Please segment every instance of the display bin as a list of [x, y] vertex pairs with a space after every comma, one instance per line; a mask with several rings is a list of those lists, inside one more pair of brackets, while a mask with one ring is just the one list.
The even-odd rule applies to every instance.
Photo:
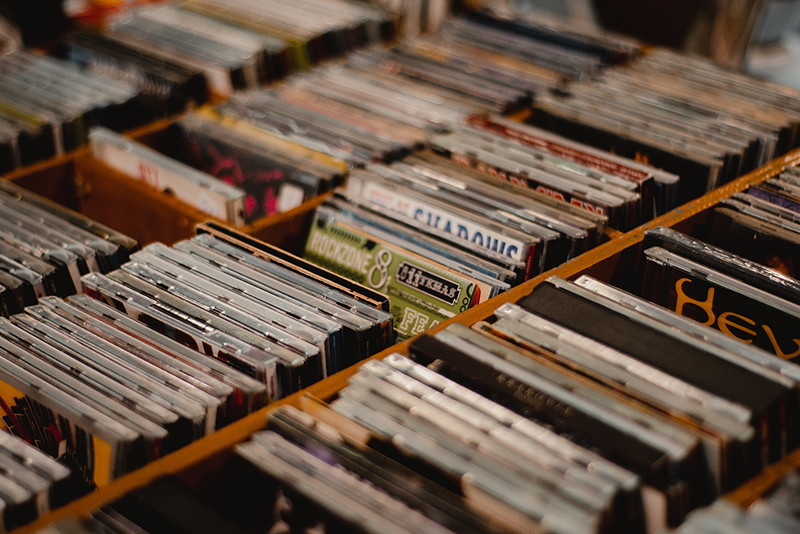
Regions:
[[[198, 223], [211, 219], [209, 215], [177, 199], [168, 193], [159, 191], [125, 175], [92, 158], [87, 147], [69, 154], [6, 174], [2, 176], [25, 188], [81, 213], [137, 239], [143, 246], [153, 242], [160, 242], [170, 245], [177, 241], [194, 236], [194, 228]], [[243, 232], [282, 248], [296, 250], [300, 238], [306, 234], [312, 211], [332, 193], [328, 193], [314, 198], [289, 211], [260, 219], [237, 229]], [[131, 132], [130, 137], [150, 146], [156, 146], [163, 139], [172, 120], [165, 120]]]
[[[163, 476], [174, 475], [191, 487], [210, 487], [224, 471], [224, 466], [235, 444], [245, 440], [254, 432], [264, 428], [268, 412], [282, 405], [302, 406], [304, 397], [309, 395], [324, 401], [331, 401], [358, 369], [356, 365], [298, 392], [169, 455], [113, 482], [109, 485], [47, 515], [30, 525], [17, 530], [18, 534], [33, 532], [66, 515], [81, 516]], [[588, 275], [603, 281], [624, 287], [631, 276], [642, 253], [642, 240], [646, 229], [664, 226], [691, 234], [693, 229], [703, 224], [720, 200], [779, 173], [788, 166], [800, 163], [800, 150], [796, 150], [747, 175], [627, 233], [618, 235], [604, 244], [570, 261], [518, 286], [439, 325], [429, 332], [437, 331], [454, 322], [470, 325], [490, 317], [495, 309], [503, 303], [515, 301], [527, 294], [537, 285], [551, 276], [574, 279], [582, 275]], [[315, 202], [271, 219], [259, 229], [262, 238], [296, 252], [304, 237], [302, 230], [308, 225]], [[771, 466], [726, 497], [741, 506], [747, 506], [773, 485], [790, 469], [800, 466], [800, 449]], [[408, 341], [394, 346], [371, 358], [381, 358], [393, 352], [407, 354]], [[40, 183], [37, 191], [60, 191], [56, 184]]]

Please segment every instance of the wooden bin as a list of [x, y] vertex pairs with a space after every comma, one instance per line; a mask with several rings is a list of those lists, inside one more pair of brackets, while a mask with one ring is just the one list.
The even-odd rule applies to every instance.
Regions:
[[[82, 516], [164, 475], [176, 475], [185, 483], [199, 487], [215, 477], [236, 443], [246, 440], [254, 432], [264, 428], [269, 411], [284, 404], [300, 406], [304, 395], [310, 395], [326, 401], [332, 400], [340, 389], [346, 386], [348, 378], [358, 370], [356, 365], [222, 429], [213, 434], [115, 481], [110, 485], [41, 518], [37, 522], [16, 531], [20, 534], [32, 532], [66, 515]], [[489, 317], [501, 303], [517, 301], [548, 277], [555, 275], [571, 280], [585, 274], [612, 284], [630, 274], [642, 252], [641, 245], [645, 230], [664, 225], [684, 232], [706, 219], [713, 208], [720, 200], [778, 173], [786, 167], [800, 162], [800, 148], [735, 181], [638, 228], [622, 235], [566, 263], [437, 326], [431, 331], [438, 331], [454, 321], [469, 325]], [[746, 506], [777, 481], [789, 468], [800, 466], [800, 449], [772, 466], [728, 496], [735, 503]], [[261, 230], [271, 236], [291, 235], [309, 221], [311, 210], [305, 209], [268, 221]], [[372, 358], [381, 358], [393, 352], [407, 354], [408, 342], [393, 346]]]
[[[195, 225], [214, 218], [167, 193], [156, 190], [111, 168], [90, 156], [88, 147], [69, 154], [13, 172], [3, 176], [23, 187], [97, 220], [138, 240], [143, 246], [153, 242], [161, 242], [169, 245], [195, 235]], [[282, 248], [296, 252], [302, 247], [310, 222], [310, 214], [330, 193], [316, 197], [289, 211], [264, 218], [239, 228], [243, 232]], [[157, 146], [164, 136], [171, 121], [163, 121], [129, 133], [130, 137], [150, 146]]]

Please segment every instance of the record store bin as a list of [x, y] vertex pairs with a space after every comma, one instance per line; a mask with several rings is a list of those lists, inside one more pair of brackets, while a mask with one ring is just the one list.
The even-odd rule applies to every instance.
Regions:
[[[234, 506], [229, 495], [232, 473], [247, 478], [241, 471], [241, 463], [234, 453], [234, 447], [248, 440], [252, 434], [268, 428], [267, 417], [290, 406], [325, 420], [325, 403], [334, 401], [358, 371], [358, 366], [354, 366], [224, 428], [209, 436], [115, 481], [106, 487], [51, 513], [29, 527], [22, 528], [17, 532], [35, 532], [50, 523], [69, 524], [65, 518], [85, 516], [93, 512], [96, 519], [103, 516], [96, 511], [116, 502], [117, 510], [146, 509], [155, 514], [161, 508], [151, 499], [165, 499], [171, 496], [202, 517], [198, 503], [210, 502], [220, 506]], [[702, 235], [720, 202], [765, 180], [800, 162], [800, 153], [794, 151], [731, 183], [627, 233], [619, 234], [605, 244], [569, 262], [464, 313], [424, 334], [427, 338], [456, 324], [470, 326], [492, 318], [497, 309], [522, 299], [553, 276], [572, 282], [584, 275], [636, 293], [636, 273], [641, 267], [645, 234], [661, 227], [673, 229], [686, 234]], [[758, 475], [725, 490], [724, 497], [739, 506], [749, 506], [799, 464], [800, 457], [796, 450], [775, 462], [770, 457], [769, 466]], [[297, 235], [298, 229], [308, 225], [314, 205], [269, 221], [263, 230], [267, 236]], [[239, 491], [236, 498], [242, 500], [235, 509], [243, 514], [242, 523], [259, 525], [258, 520], [241, 511], [249, 506], [257, 506], [259, 516], [267, 513], [254, 503], [253, 495], [245, 496]], [[381, 360], [391, 354], [407, 355], [417, 339], [391, 347], [369, 360]], [[209, 525], [229, 525], [212, 513], [208, 518]], [[182, 501], [187, 487], [190, 494], [199, 499]], [[177, 519], [167, 513], [162, 526]], [[75, 162], [66, 165], [81, 165], [77, 157]]]
[[[716, 85], [718, 68], [659, 49], [639, 57], [639, 47], [625, 39], [577, 38], [568, 31], [557, 39], [603, 53], [563, 67], [574, 77], [571, 94], [562, 75], [503, 56], [509, 82], [480, 114], [442, 88], [450, 107], [431, 105], [421, 127], [402, 128], [406, 144], [377, 140], [352, 127], [374, 152], [349, 160], [312, 193], [295, 187], [290, 209], [233, 224], [199, 209], [170, 187], [165, 192], [127, 175], [103, 162], [89, 146], [6, 173], [3, 178], [134, 238], [145, 248], [112, 274], [81, 273], [85, 294], [66, 300], [48, 296], [31, 312], [60, 328], [1, 318], [0, 323], [31, 336], [0, 340], [0, 347], [15, 355], [35, 336], [50, 335], [76, 354], [94, 338], [110, 339], [108, 349], [93, 344], [91, 352], [112, 355], [123, 371], [125, 350], [155, 361], [155, 350], [132, 343], [156, 338], [126, 312], [170, 339], [174, 352], [200, 359], [188, 346], [215, 358], [209, 375], [228, 363], [255, 385], [252, 396], [230, 394], [233, 417], [209, 411], [168, 422], [191, 436], [178, 444], [155, 432], [117, 478], [86, 460], [97, 488], [70, 502], [56, 499], [51, 511], [36, 498], [19, 517], [0, 506], [0, 529], [18, 533], [159, 532], [326, 532], [611, 533], [788, 532], [797, 525], [800, 478], [800, 325], [800, 205], [770, 204], [783, 177], [799, 187], [800, 94], [770, 87], [765, 107], [747, 111], [707, 136], [705, 117], [688, 128], [648, 97], [667, 84], [678, 111], [695, 105], [665, 80], [696, 68]], [[344, 269], [325, 271], [306, 249], [315, 231], [340, 232], [369, 209], [391, 206], [359, 196], [369, 182], [383, 195], [415, 199], [413, 160], [431, 172], [422, 185], [451, 200], [464, 183], [463, 206], [491, 205], [486, 221], [530, 240], [541, 219], [588, 222], [583, 237], [546, 228], [559, 255], [525, 254], [494, 269], [515, 283], [486, 285], [495, 292], [437, 307], [443, 321], [422, 332], [405, 330], [396, 344], [397, 310], [377, 286], [357, 288]], [[442, 28], [443, 40], [430, 36], [389, 51], [356, 53], [348, 66], [326, 65], [280, 85], [292, 99], [310, 92], [315, 82], [341, 83], [345, 72], [411, 69], [442, 55], [448, 70], [463, 57], [446, 39], [463, 39], [470, 28], [481, 28], [490, 46], [502, 28], [538, 36], [551, 30], [475, 12], [466, 20]], [[289, 105], [265, 91], [236, 95], [224, 80], [230, 100], [154, 121], [118, 138], [161, 153], [168, 153], [179, 128], [236, 121], [250, 104]], [[577, 186], [555, 191], [526, 170], [512, 170], [510, 162], [535, 168], [537, 155], [512, 156], [519, 142], [527, 147], [551, 144], [587, 168], [600, 150], [612, 152], [604, 164], [633, 173], [597, 172], [603, 195], [589, 197]], [[307, 65], [330, 42], [352, 53], [353, 35], [326, 27], [325, 33], [279, 51]], [[385, 221], [366, 246], [424, 241], [412, 216]], [[523, 181], [547, 208], [527, 219], [505, 210]], [[372, 71], [373, 79], [342, 86], [348, 98], [374, 83], [402, 92], [404, 84]], [[120, 404], [146, 397], [151, 386], [170, 400], [178, 381], [136, 385]], [[449, 259], [477, 242], [458, 236], [464, 242], [442, 239], [430, 256]], [[379, 18], [379, 26], [360, 29], [360, 39], [392, 40], [395, 21]], [[725, 103], [763, 93], [749, 82], [721, 76], [733, 88]], [[520, 122], [574, 135], [568, 143], [526, 134]], [[637, 127], [649, 112], [669, 123], [648, 139]], [[177, 364], [169, 371], [201, 385], [192, 395], [205, 399], [211, 386]], [[57, 371], [94, 380], [93, 366], [73, 364]], [[87, 444], [87, 459], [112, 457], [100, 439]], [[482, 50], [482, 76], [493, 76], [497, 56]], [[93, 324], [91, 317], [128, 328], [124, 337]], [[703, 105], [720, 107], [713, 90], [703, 88]], [[390, 234], [402, 224], [418, 231], [411, 238]], [[156, 24], [150, 13], [126, 30]], [[619, 126], [628, 105], [635, 129]], [[72, 44], [94, 46], [96, 36], [84, 35]], [[312, 157], [301, 148], [280, 162]], [[679, 188], [677, 173], [699, 178]], [[313, 285], [323, 295], [294, 298]], [[431, 293], [448, 284], [430, 275]], [[218, 6], [224, 0], [190, 0], [197, 5]], [[407, 290], [423, 310], [435, 307]], [[610, 70], [608, 86], [592, 76]], [[209, 335], [192, 338], [188, 324]], [[595, 148], [575, 149], [576, 137]], [[428, 104], [429, 88], [414, 96]], [[330, 326], [330, 339], [313, 337]], [[105, 395], [114, 388], [96, 378]], [[316, 159], [303, 170], [326, 167]], [[408, 65], [396, 57], [418, 54]], [[217, 335], [225, 320], [236, 325]], [[785, 116], [774, 108], [788, 101]], [[637, 57], [628, 70], [616, 67]]]

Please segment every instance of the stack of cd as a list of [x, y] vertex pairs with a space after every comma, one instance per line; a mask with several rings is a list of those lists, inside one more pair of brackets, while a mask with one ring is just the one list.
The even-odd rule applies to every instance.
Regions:
[[442, 31], [442, 35], [457, 42], [468, 44], [478, 42], [483, 46], [509, 56], [521, 58], [531, 63], [551, 68], [571, 79], [580, 79], [593, 76], [608, 66], [625, 63], [637, 57], [642, 52], [642, 45], [635, 40], [619, 34], [605, 33], [587, 28], [576, 29], [568, 23], [521, 13], [516, 14], [489, 9], [469, 12], [462, 21], [457, 21], [455, 26]]
[[[612, 514], [618, 521], [647, 517], [648, 527], [678, 524], [689, 511], [730, 490], [797, 446], [798, 383], [781, 371], [790, 365], [758, 349], [734, 342], [722, 334], [706, 328], [593, 279], [582, 277], [575, 284], [551, 277], [516, 304], [502, 304], [491, 319], [468, 328], [457, 323], [437, 333], [416, 338], [408, 348], [417, 368], [431, 375], [433, 370], [473, 391], [458, 398], [492, 399], [542, 426], [581, 447], [585, 447], [640, 480], [644, 510]], [[462, 407], [443, 405], [440, 400], [441, 391], [452, 398], [457, 390], [438, 379], [437, 394], [399, 381], [385, 364], [363, 367], [332, 407], [388, 439], [401, 440], [406, 448], [422, 438], [419, 433], [463, 457], [456, 447], [475, 446], [475, 462], [491, 450], [488, 444], [501, 436]], [[579, 513], [566, 513], [569, 520], [582, 522], [582, 528], [597, 531], [611, 509], [595, 509], [599, 516], [586, 513], [592, 509], [584, 505]], [[544, 508], [550, 515], [568, 509], [555, 496], [569, 501], [578, 495], [576, 491], [559, 494], [549, 490], [541, 494], [551, 499]], [[441, 452], [430, 458], [443, 468], [448, 456]], [[458, 425], [440, 412], [444, 409], [460, 420]], [[527, 515], [548, 525], [548, 516]], [[502, 481], [510, 477], [495, 471]], [[514, 428], [508, 417], [502, 422]]]
[[220, 220], [241, 226], [291, 209], [339, 184], [348, 167], [345, 162], [331, 158], [322, 153], [285, 143], [280, 139], [240, 124], [229, 124], [214, 115], [198, 113], [189, 115], [171, 124], [165, 133], [165, 140], [156, 147], [151, 147], [106, 129], [96, 128], [90, 132], [91, 155], [117, 171], [162, 191], [168, 191], [178, 199]]
[[[380, 219], [373, 213], [362, 211], [357, 207], [333, 201], [316, 209], [303, 257], [316, 264], [389, 296], [398, 340], [406, 339], [466, 310], [511, 287], [502, 279], [514, 273], [500, 265], [488, 265], [489, 273], [481, 272], [476, 258], [459, 258], [467, 255], [453, 247], [438, 249], [436, 240], [427, 240], [402, 227]], [[526, 253], [534, 243], [530, 239], [524, 243]]]
[[9, 432], [32, 443], [48, 454], [63, 461], [79, 476], [86, 488], [102, 486], [114, 479], [212, 432], [216, 429], [263, 406], [267, 402], [266, 387], [234, 370], [230, 370], [131, 321], [125, 321], [117, 311], [84, 295], [77, 295], [65, 300], [48, 296], [22, 313], [0, 320], [0, 380], [2, 384], [3, 417]]
[[[713, 402], [703, 401], [706, 406], [723, 409], [721, 414], [690, 418], [712, 426], [730, 424], [725, 419], [734, 419], [749, 426], [751, 431], [732, 432], [736, 425], [712, 433], [718, 436], [728, 435], [724, 447], [735, 447], [717, 458], [725, 458], [723, 464], [706, 460], [711, 470], [715, 471], [716, 488], [729, 489], [797, 446], [796, 422], [797, 412], [796, 384], [797, 370], [790, 364], [759, 349], [739, 343], [722, 334], [607, 285], [582, 276], [575, 285], [553, 279], [535, 289], [532, 295], [519, 302], [525, 308], [551, 322], [572, 330], [581, 336], [587, 336], [631, 356], [638, 361], [658, 369], [680, 381], [706, 392], [716, 398]], [[680, 382], [661, 381], [662, 386]], [[724, 408], [726, 401], [738, 406]], [[581, 325], [574, 319], [582, 316]]]
[[141, 51], [94, 32], [82, 31], [71, 34], [58, 43], [53, 50], [54, 54], [76, 64], [85, 72], [98, 73], [127, 81], [135, 86], [141, 93], [142, 104], [136, 112], [143, 118], [142, 122], [148, 122], [172, 114], [179, 113], [192, 105], [204, 103], [208, 98], [208, 86], [202, 71], [194, 66], [146, 54]]
[[372, 51], [355, 53], [347, 63], [346, 69], [368, 80], [376, 79], [386, 83], [387, 76], [394, 78], [394, 84], [424, 88], [443, 99], [453, 100], [462, 105], [469, 105], [483, 112], [506, 113], [524, 108], [534, 98], [562, 88], [568, 81], [593, 77], [608, 65], [628, 60], [638, 54], [638, 46], [626, 41], [579, 35], [566, 28], [547, 27], [528, 21], [514, 21], [476, 13], [465, 19], [458, 19], [446, 24], [434, 35], [408, 40], [387, 51]]
[[758, 167], [797, 145], [796, 131], [800, 116], [800, 91], [754, 79], [741, 74], [727, 71], [700, 59], [684, 57], [672, 52], [658, 50], [644, 55], [627, 66], [606, 69], [597, 80], [570, 84], [564, 96], [542, 95], [537, 101], [530, 121], [534, 124], [582, 142], [654, 165], [681, 176], [680, 201], [687, 201]]
[[712, 216], [710, 233], [701, 240], [662, 227], [645, 232], [641, 294], [649, 300], [699, 322], [717, 329], [736, 339], [760, 348], [785, 360], [800, 362], [800, 345], [795, 338], [800, 319], [800, 285], [793, 270], [793, 263], [798, 243], [797, 234], [760, 217], [768, 218], [765, 213], [733, 199], [718, 206]]
[[625, 39], [579, 34], [566, 27], [554, 27], [529, 20], [504, 18], [489, 14], [474, 12], [467, 17], [446, 23], [435, 35], [416, 38], [400, 44], [389, 51], [356, 54], [351, 63], [355, 67], [394, 74], [403, 80], [447, 91], [479, 104], [487, 110], [498, 113], [508, 112], [526, 105], [532, 98], [562, 88], [568, 81], [592, 78], [609, 65], [628, 61], [639, 53], [639, 45]]
[[155, 242], [134, 255], [121, 269], [106, 275], [91, 273], [82, 280], [87, 295], [103, 300], [137, 320], [189, 347], [227, 363], [264, 383], [271, 398], [284, 397], [382, 350], [393, 343], [392, 319], [385, 296], [317, 267], [297, 257], [214, 223], [206, 223], [198, 227], [203, 234], [170, 247]]
[[288, 45], [282, 40], [242, 28], [171, 5], [154, 5], [131, 11], [109, 23], [98, 39], [92, 39], [97, 50], [99, 42], [105, 44], [98, 51], [109, 53], [116, 47], [129, 53], [135, 52], [146, 61], [163, 60], [192, 71], [202, 72], [211, 91], [219, 96], [229, 96], [234, 90], [257, 86], [280, 77], [287, 72], [289, 58]]
[[[436, 371], [394, 353], [380, 361], [374, 361], [362, 366], [330, 408], [316, 407], [310, 412], [320, 420], [304, 431], [324, 432], [325, 422], [343, 433], [352, 424], [362, 436], [366, 457], [380, 458], [378, 451], [385, 444], [394, 443], [403, 451], [400, 461], [407, 468], [419, 465], [413, 475], [422, 479], [421, 486], [449, 485], [449, 491], [440, 488], [436, 495], [449, 506], [460, 503], [462, 513], [479, 531], [528, 532], [637, 532], [643, 530], [642, 479], [630, 470], [620, 467], [597, 453], [558, 434], [560, 430], [535, 419], [531, 414], [519, 415], [519, 405], [512, 398], [495, 395], [491, 399], [473, 391], [491, 375], [477, 375], [468, 388]], [[432, 518], [451, 528], [457, 525], [450, 509], [431, 503], [420, 511]], [[311, 444], [307, 439], [301, 441], [270, 420], [268, 428], [284, 435], [304, 448]], [[482, 508], [477, 504], [482, 498], [495, 502], [498, 506]], [[383, 484], [403, 482], [401, 476], [387, 476]], [[448, 359], [452, 349], [442, 344], [442, 358]], [[391, 457], [398, 453], [389, 448], [382, 452]], [[425, 349], [413, 349], [411, 354], [423, 354]], [[334, 452], [340, 454], [341, 445], [337, 443]], [[278, 413], [272, 419], [280, 421], [282, 414]]]
[[394, 38], [396, 34], [397, 16], [379, 8], [348, 0], [296, 0], [291, 2], [284, 0], [250, 0], [242, 1], [220, 0], [187, 0], [181, 3], [181, 7], [242, 27], [283, 40], [289, 45], [294, 68], [303, 69], [327, 59], [343, 55], [359, 47], [375, 44]]
[[395, 17], [383, 10], [347, 0], [332, 3], [306, 0], [298, 4], [278, 1], [245, 3], [211, 0], [139, 6], [108, 18], [101, 31], [80, 30], [64, 38], [56, 48], [56, 53], [89, 70], [103, 72], [131, 82], [143, 92], [150, 107], [148, 117], [152, 119], [165, 114], [179, 112], [192, 103], [203, 103], [212, 94], [218, 97], [229, 97], [236, 90], [251, 88], [282, 78], [290, 72], [304, 69], [324, 59], [339, 56], [356, 48], [381, 42], [394, 36]]
[[798, 222], [800, 211], [800, 170], [796, 167], [789, 167], [782, 173], [750, 187], [746, 192], [748, 196], [736, 195], [732, 196], [737, 200], [743, 201], [777, 216], [792, 222]]
[[[789, 167], [784, 171], [722, 201], [715, 205], [704, 222], [689, 228], [690, 236], [668, 228], [656, 228], [645, 232], [642, 258], [631, 290], [654, 302], [701, 323], [716, 328], [734, 339], [759, 348], [784, 360], [800, 363], [800, 344], [795, 337], [800, 321], [800, 284], [796, 267], [800, 261], [800, 198], [797, 185], [800, 172], [797, 167]], [[795, 368], [787, 363], [787, 369]]]
[[[0, 529], [4, 532], [17, 528], [65, 504], [81, 495], [81, 489], [73, 474], [67, 466], [20, 439], [12, 436], [5, 432], [0, 432], [0, 496], [3, 504], [0, 513]], [[3, 418], [6, 425], [22, 425], [28, 441], [38, 443], [54, 436], [29, 423], [27, 416], [29, 412], [21, 412]]]
[[474, 167], [481, 171], [525, 186], [587, 210], [608, 217], [610, 227], [624, 231], [635, 227], [676, 206], [679, 181], [679, 177], [651, 166], [583, 145], [543, 130], [494, 116], [485, 117], [478, 116], [469, 118], [468, 124], [454, 128], [451, 132], [432, 136], [430, 143], [433, 150], [467, 166]]
[[484, 175], [429, 152], [421, 152], [389, 166], [373, 165], [352, 171], [341, 193], [317, 207], [305, 247], [305, 257], [311, 261], [389, 296], [397, 335], [401, 340], [415, 335], [595, 246], [602, 240], [607, 218], [537, 192]]
[[[565, 533], [638, 532], [640, 525], [628, 522], [627, 513], [636, 514], [637, 477], [500, 406], [396, 354], [381, 361], [370, 362], [356, 375], [342, 397], [331, 408], [316, 406], [313, 416], [286, 407], [269, 415], [268, 431], [253, 435], [252, 440], [235, 448], [244, 466], [235, 471], [244, 483], [281, 488], [294, 507], [303, 504], [310, 510], [304, 515], [289, 513], [280, 519], [292, 526], [319, 523], [328, 528], [357, 528], [363, 532], [466, 532], [470, 533], [531, 532]], [[314, 454], [315, 450], [325, 450], [325, 460]], [[264, 493], [265, 502], [272, 502], [275, 496]], [[346, 498], [347, 507], [332, 504]], [[513, 461], [508, 456], [509, 446], [514, 451]], [[594, 466], [592, 472], [585, 470], [587, 462]]]
[[430, 131], [440, 131], [461, 123], [469, 116], [483, 111], [481, 104], [441, 90], [429, 88], [420, 83], [406, 82], [373, 70], [354, 67], [355, 62], [364, 56], [358, 56], [343, 67], [321, 67], [307, 73], [293, 77], [281, 86], [273, 90], [240, 94], [216, 108], [216, 112], [228, 118], [250, 123], [260, 129], [303, 146], [323, 151], [330, 155], [358, 165], [395, 159], [424, 144]]
[[[707, 238], [710, 243], [770, 268], [778, 273], [795, 280], [800, 277], [800, 247], [800, 168], [791, 167], [778, 175], [720, 202], [715, 208], [711, 226]], [[800, 298], [795, 296], [790, 299], [800, 305]]]
[[[289, 84], [268, 92], [233, 93], [234, 89], [252, 88], [287, 72], [285, 48], [250, 29], [236, 28], [233, 23], [273, 35], [279, 34], [290, 43], [292, 55], [302, 63], [316, 63], [316, 59], [351, 51], [358, 45], [376, 42], [389, 22], [379, 11], [354, 4], [341, 3], [339, 11], [310, 0], [308, 6], [288, 6], [278, 1], [263, 5], [235, 4], [220, 0], [195, 0], [177, 5], [146, 7], [116, 20], [102, 34], [78, 33], [64, 42], [64, 53], [85, 66], [117, 73], [124, 78], [135, 80], [164, 109], [180, 109], [190, 97], [202, 94], [195, 75], [203, 72], [215, 92], [234, 99], [218, 109], [219, 114], [255, 123], [260, 128], [357, 164], [395, 158], [424, 143], [428, 132], [446, 129], [463, 122], [468, 116], [491, 111], [500, 113], [524, 107], [532, 95], [558, 88], [565, 79], [589, 77], [608, 64], [634, 56], [638, 48], [628, 43], [581, 37], [566, 30], [540, 27], [531, 23], [509, 22], [486, 15], [450, 24], [439, 36], [414, 39], [387, 51], [354, 52], [344, 65], [329, 66], [292, 78]], [[312, 6], [320, 13], [319, 17], [298, 17], [297, 13]]]
[[[409, 346], [409, 357], [394, 354], [363, 364], [329, 406], [306, 396], [300, 401], [303, 411], [287, 406], [269, 412], [267, 428], [237, 446], [215, 488], [189, 487], [174, 479], [164, 478], [113, 503], [78, 524], [53, 526], [53, 532], [97, 532], [100, 524], [120, 532], [119, 525], [132, 524], [149, 532], [193, 524], [193, 518], [230, 532], [303, 531], [310, 528], [359, 532], [580, 533], [657, 532], [680, 523], [693, 508], [708, 504], [797, 445], [798, 383], [773, 369], [790, 364], [593, 279], [582, 277], [572, 284], [552, 277], [516, 304], [502, 304], [490, 319], [470, 328], [456, 323], [435, 334], [418, 337]], [[796, 523], [792, 498], [796, 499], [796, 485], [790, 480], [747, 514], [721, 501], [690, 516], [680, 532], [791, 532]]]
[[[377, 86], [366, 92], [357, 85], [370, 85], [367, 81], [358, 77], [325, 68], [320, 68], [306, 75], [295, 77], [279, 90], [240, 94], [214, 110], [227, 121], [241, 123], [304, 148], [323, 152], [352, 166], [395, 158], [424, 143], [429, 121], [417, 109], [407, 109], [407, 113], [398, 110], [392, 98], [398, 96], [397, 90], [380, 91]], [[337, 80], [324, 78], [330, 72]], [[423, 101], [421, 106], [429, 106], [431, 102]], [[372, 91], [370, 98], [361, 98]], [[440, 114], [449, 112], [446, 107]]]
[[90, 271], [108, 272], [119, 267], [139, 245], [135, 240], [88, 218], [23, 189], [8, 181], [0, 181], [0, 314], [6, 316], [20, 311], [46, 295], [66, 297], [82, 290], [80, 277]]
[[[397, 354], [380, 361], [370, 362], [355, 378], [346, 395], [331, 408], [319, 404], [308, 414], [291, 407], [280, 407], [269, 414], [267, 430], [253, 435], [250, 441], [235, 446], [233, 458], [225, 465], [219, 488], [211, 495], [202, 488], [189, 488], [174, 478], [163, 478], [101, 509], [79, 524], [54, 525], [52, 532], [97, 532], [99, 525], [109, 525], [115, 533], [125, 521], [149, 533], [180, 526], [192, 532], [205, 532], [193, 519], [198, 518], [227, 532], [306, 531], [312, 527], [327, 532], [400, 533], [592, 533], [643, 532], [638, 477], [507, 409]], [[379, 413], [384, 403], [367, 388], [381, 386], [390, 398], [405, 397], [419, 409], [420, 420], [404, 427], [405, 419]], [[435, 429], [436, 418], [449, 426], [445, 432]], [[512, 464], [506, 446], [515, 451]]]
[[203, 234], [170, 247], [155, 243], [136, 253], [121, 268], [106, 274], [91, 271], [80, 280], [86, 294], [62, 298], [45, 296], [22, 312], [0, 320], [0, 389], [3, 418], [9, 431], [69, 465], [87, 488], [103, 485], [260, 408], [273, 399], [284, 397], [388, 347], [393, 341], [391, 315], [384, 297], [295, 257], [226, 228], [209, 223], [199, 227]]
[[437, 56], [441, 43], [431, 43], [432, 38], [419, 38], [389, 50], [360, 52], [351, 56], [346, 66], [348, 70], [366, 78], [375, 78], [378, 82], [388, 79], [396, 85], [417, 87], [418, 91], [425, 90], [438, 97], [436, 101], [451, 102], [474, 109], [499, 113], [508, 113], [521, 110], [530, 103], [531, 94], [547, 90], [560, 84], [562, 78], [544, 68], [542, 73], [535, 72], [538, 68], [523, 61], [516, 61], [513, 65], [498, 67], [493, 58], [481, 58], [478, 52], [471, 52], [458, 49], [458, 53], [467, 58], [457, 62], [454, 58]]
[[25, 51], [18, 51], [0, 58], [0, 173], [74, 150], [85, 143], [90, 126], [103, 125], [117, 129], [137, 125], [139, 118], [136, 113], [138, 91], [135, 85], [99, 73], [85, 74], [70, 63], [45, 56], [31, 54]]

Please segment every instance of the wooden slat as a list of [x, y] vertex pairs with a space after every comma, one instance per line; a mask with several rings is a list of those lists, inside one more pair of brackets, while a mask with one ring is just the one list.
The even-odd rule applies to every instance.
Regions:
[[767, 467], [759, 474], [724, 497], [735, 504], [743, 508], [747, 508], [776, 484], [791, 470], [800, 467], [800, 448], [791, 453], [781, 460]]

